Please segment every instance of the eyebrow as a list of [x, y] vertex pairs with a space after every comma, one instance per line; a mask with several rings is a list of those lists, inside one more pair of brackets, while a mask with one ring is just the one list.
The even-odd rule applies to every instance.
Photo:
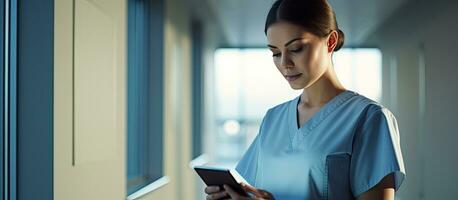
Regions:
[[[300, 38], [295, 38], [291, 40], [284, 44], [284, 47], [286, 47], [295, 41], [302, 39], [304, 38], [298, 37]], [[278, 48], [272, 45], [268, 44], [267, 46], [271, 48]]]

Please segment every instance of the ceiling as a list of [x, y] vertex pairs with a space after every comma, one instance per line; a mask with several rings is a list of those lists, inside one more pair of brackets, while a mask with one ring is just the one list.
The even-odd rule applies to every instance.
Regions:
[[[266, 39], [264, 33], [264, 28], [265, 18], [270, 7], [274, 0], [207, 0], [211, 8], [216, 15], [226, 37], [228, 42], [227, 46], [236, 47], [261, 47], [266, 46]], [[409, 0], [328, 0], [335, 11], [338, 23], [340, 29], [344, 31], [346, 37], [345, 46], [361, 46], [365, 38], [371, 33], [386, 19]]]

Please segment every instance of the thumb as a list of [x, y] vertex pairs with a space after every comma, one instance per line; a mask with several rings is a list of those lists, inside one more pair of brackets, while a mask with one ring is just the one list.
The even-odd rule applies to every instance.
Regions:
[[253, 194], [254, 195], [258, 197], [261, 197], [262, 195], [262, 193], [256, 188], [250, 185], [243, 183], [241, 183], [242, 188], [246, 190], [244, 191], [246, 191]]
[[265, 198], [269, 199], [273, 196], [270, 193], [264, 190], [260, 189], [258, 189], [250, 185], [243, 183], [241, 183], [242, 188], [244, 188], [247, 192], [251, 193], [257, 197]]

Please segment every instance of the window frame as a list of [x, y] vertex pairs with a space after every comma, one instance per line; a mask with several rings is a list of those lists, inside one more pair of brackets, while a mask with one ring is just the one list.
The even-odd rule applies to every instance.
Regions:
[[2, 66], [1, 73], [2, 80], [0, 92], [2, 94], [0, 102], [2, 115], [0, 125], [2, 134], [1, 139], [2, 148], [1, 151], [1, 186], [0, 193], [4, 199], [8, 199], [15, 200], [17, 197], [17, 142], [17, 128], [16, 124], [17, 118], [17, 73], [17, 36], [17, 14], [17, 0], [5, 0], [0, 7], [1, 13], [1, 27], [2, 31], [1, 35], [1, 45], [0, 49]]
[[11, 0], [11, 14], [10, 33], [11, 47], [10, 64], [11, 68], [10, 75], [10, 125], [11, 136], [10, 141], [10, 148], [18, 152], [11, 155], [10, 173], [17, 177], [17, 181], [11, 183], [11, 193], [10, 199], [14, 200], [20, 195], [22, 199], [53, 199], [53, 170], [54, 156], [53, 152], [54, 134], [54, 109], [53, 105], [54, 65], [54, 0], [37, 1], [29, 0]]
[[[135, 199], [158, 188], [169, 182], [168, 177], [164, 176], [163, 162], [163, 111], [164, 107], [163, 96], [164, 91], [163, 64], [163, 52], [164, 0], [128, 0], [128, 55], [127, 96], [128, 102], [127, 141], [126, 186], [128, 199]], [[136, 145], [140, 142], [143, 142], [143, 151], [133, 149], [142, 145]], [[128, 177], [134, 171], [138, 172], [134, 177]], [[132, 119], [143, 119], [140, 123]], [[141, 105], [133, 105], [139, 101]], [[138, 112], [139, 109], [146, 112], [144, 113]], [[141, 163], [140, 160], [147, 160]], [[139, 82], [137, 78], [141, 78]], [[137, 107], [137, 111], [133, 110]]]
[[4, 109], [5, 105], [4, 103], [4, 99], [6, 96], [4, 93], [4, 80], [5, 82], [6, 78], [4, 75], [4, 71], [6, 71], [6, 67], [7, 67], [4, 62], [4, 48], [5, 50], [4, 41], [5, 37], [4, 32], [4, 9], [5, 5], [2, 3], [0, 3], [0, 30], [1, 28], [0, 35], [0, 64], [1, 62], [0, 76], [2, 81], [0, 81], [0, 92], [1, 96], [0, 101], [0, 132], [2, 133], [0, 139], [0, 158], [1, 156], [0, 163], [0, 196], [3, 200], [4, 198], [4, 191], [6, 179], [5, 180], [4, 161], [5, 157], [4, 152], [4, 148], [6, 147], [4, 143], [4, 139], [6, 132], [4, 129], [4, 114], [5, 116]]
[[195, 159], [203, 155], [202, 144], [203, 135], [202, 130], [202, 125], [203, 119], [202, 115], [203, 111], [204, 84], [203, 65], [203, 25], [201, 21], [194, 19], [191, 24], [192, 50], [192, 113], [192, 158]]

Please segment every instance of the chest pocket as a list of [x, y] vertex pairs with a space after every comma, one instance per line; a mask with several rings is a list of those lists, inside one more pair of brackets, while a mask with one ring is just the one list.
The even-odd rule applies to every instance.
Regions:
[[354, 198], [351, 192], [349, 175], [350, 173], [350, 158], [351, 156], [347, 153], [338, 153], [336, 154], [332, 154], [327, 156], [326, 161], [326, 165], [325, 188], [325, 199], [330, 200], [350, 200], [354, 199]]

